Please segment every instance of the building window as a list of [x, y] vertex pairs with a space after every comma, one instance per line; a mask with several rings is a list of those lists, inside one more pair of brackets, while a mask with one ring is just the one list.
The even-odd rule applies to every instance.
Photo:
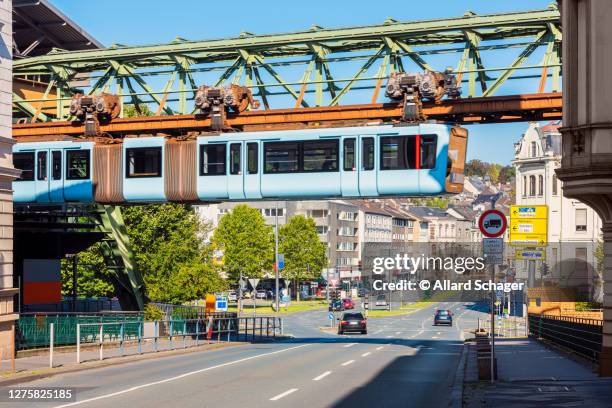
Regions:
[[537, 157], [537, 145], [535, 141], [533, 142], [531, 142], [531, 157]]
[[587, 210], [585, 209], [576, 209], [575, 212], [575, 219], [576, 231], [586, 231], [587, 229]]
[[34, 152], [29, 152], [27, 153], [13, 153], [13, 163], [16, 169], [21, 170], [21, 175], [18, 180], [23, 181], [30, 181], [34, 180]]
[[543, 176], [541, 175], [539, 175], [538, 178], [538, 196], [543, 196], [544, 186]]
[[90, 150], [68, 150], [66, 153], [66, 179], [70, 180], [74, 180], [89, 179], [90, 163]]
[[328, 226], [316, 226], [316, 228], [317, 234], [321, 235], [323, 234], [327, 234], [329, 229], [328, 230]]
[[[277, 213], [277, 209], [275, 208], [266, 208], [264, 211], [264, 215], [267, 217], [276, 217]], [[284, 213], [284, 209], [282, 208], [278, 208], [278, 216], [281, 217], [282, 217]]]
[[525, 175], [523, 178], [523, 197], [527, 196], [527, 178]]
[[200, 150], [200, 156], [201, 164], [200, 175], [205, 176], [226, 175], [226, 144], [207, 144], [205, 145], [201, 145]]
[[558, 183], [557, 176], [554, 174], [553, 173], [552, 180], [552, 194], [553, 196], [557, 196], [558, 194]]
[[326, 210], [307, 210], [306, 213], [307, 217], [312, 218], [324, 218], [328, 216], [328, 211]]
[[529, 195], [533, 197], [536, 193], [536, 179], [534, 175], [530, 175], [532, 176], [529, 176], [530, 186], [529, 191]]

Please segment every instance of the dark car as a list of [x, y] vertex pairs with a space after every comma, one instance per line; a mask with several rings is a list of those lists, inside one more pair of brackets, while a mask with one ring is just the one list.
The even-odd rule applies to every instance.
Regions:
[[355, 308], [355, 304], [352, 299], [348, 298], [343, 298], [342, 301], [346, 310], [353, 309]]
[[329, 306], [329, 311], [343, 311], [346, 309], [342, 300], [334, 300], [336, 301], [332, 301]]
[[443, 324], [447, 324], [452, 326], [452, 312], [449, 310], [437, 310], [435, 314], [434, 321], [434, 325]]
[[362, 313], [354, 312], [347, 312], [342, 315], [342, 317], [338, 326], [338, 334], [342, 334], [350, 332], [357, 332], [363, 334], [367, 334], [367, 321]]

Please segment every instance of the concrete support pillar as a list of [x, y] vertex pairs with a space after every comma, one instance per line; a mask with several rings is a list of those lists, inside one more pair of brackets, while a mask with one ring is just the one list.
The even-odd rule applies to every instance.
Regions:
[[561, 168], [557, 170], [558, 178], [563, 181], [563, 195], [585, 202], [595, 210], [602, 218], [605, 259], [603, 276], [604, 284], [604, 312], [603, 347], [600, 359], [600, 376], [612, 376], [612, 108], [612, 76], [610, 72], [612, 59], [612, 0], [560, 0], [563, 32], [563, 98], [562, 159]]

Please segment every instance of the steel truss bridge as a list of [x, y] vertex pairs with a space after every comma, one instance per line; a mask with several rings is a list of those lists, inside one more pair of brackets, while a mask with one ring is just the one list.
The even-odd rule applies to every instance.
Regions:
[[[131, 105], [137, 114], [148, 114], [154, 117], [116, 120], [101, 131], [125, 133], [177, 133], [186, 130], [206, 129], [208, 122], [194, 119], [193, 99], [198, 86], [204, 84], [214, 86], [236, 84], [251, 88], [255, 97], [262, 102], [262, 108], [227, 118], [239, 128], [317, 126], [324, 121], [330, 126], [339, 121], [389, 121], [400, 117], [397, 104], [384, 104], [384, 85], [389, 73], [429, 70], [442, 71], [448, 66], [453, 68], [463, 88], [463, 99], [425, 108], [430, 118], [463, 123], [553, 119], [560, 118], [561, 31], [559, 10], [552, 4], [548, 9], [504, 14], [479, 15], [469, 12], [457, 18], [409, 22], [400, 22], [390, 19], [379, 25], [331, 29], [313, 26], [309, 30], [282, 34], [260, 35], [244, 32], [235, 38], [199, 41], [189, 41], [178, 38], [169, 44], [131, 47], [116, 44], [106, 49], [69, 52], [56, 51], [46, 55], [14, 61], [13, 77], [29, 80], [40, 87], [40, 97], [27, 99], [14, 92], [14, 114], [27, 124], [15, 126], [14, 135], [18, 138], [37, 135], [74, 135], [80, 132], [78, 126], [66, 122], [62, 125], [52, 122], [70, 120], [67, 104], [77, 88], [88, 94], [107, 92], [119, 95], [123, 106]], [[516, 88], [531, 89], [531, 95], [517, 95]]]
[[[463, 89], [462, 98], [424, 106], [423, 112], [431, 119], [463, 124], [514, 121], [560, 119], [562, 110], [560, 87], [561, 63], [560, 13], [552, 4], [548, 9], [504, 14], [480, 15], [469, 12], [460, 17], [425, 21], [401, 22], [390, 19], [379, 25], [333, 29], [314, 26], [305, 31], [260, 36], [245, 31], [235, 38], [199, 41], [175, 40], [168, 44], [133, 47], [114, 45], [106, 49], [69, 52], [57, 50], [45, 55], [13, 61], [13, 74], [17, 82], [39, 91], [27, 93], [15, 88], [13, 113], [18, 122], [13, 128], [13, 135], [19, 143], [31, 140], [57, 140], [84, 137], [84, 126], [69, 115], [69, 103], [77, 90], [90, 95], [106, 92], [118, 95], [121, 102], [121, 117], [100, 124], [100, 135], [114, 137], [138, 134], [180, 136], [190, 132], [211, 131], [211, 119], [195, 113], [193, 102], [198, 85], [223, 86], [232, 84], [249, 87], [262, 108], [227, 114], [227, 124], [236, 130], [293, 129], [318, 126], [325, 127], [398, 122], [402, 119], [402, 104], [385, 101], [383, 89], [389, 74], [396, 72], [443, 71], [451, 65]], [[144, 303], [143, 280], [135, 266], [119, 207], [108, 206], [90, 213], [108, 241], [114, 241], [107, 251], [119, 294], [123, 293], [123, 304], [141, 308]]]

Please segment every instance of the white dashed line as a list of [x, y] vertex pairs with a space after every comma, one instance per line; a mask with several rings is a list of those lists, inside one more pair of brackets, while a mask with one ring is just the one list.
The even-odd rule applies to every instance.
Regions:
[[350, 343], [343, 346], [345, 348], [351, 347], [357, 344], [358, 343]]
[[376, 350], [380, 350], [383, 349], [383, 346], [380, 346], [376, 348]]
[[367, 352], [363, 354], [362, 353], [362, 357], [366, 357], [371, 354], [371, 352]]
[[314, 378], [313, 377], [313, 381], [318, 381], [324, 378], [333, 372], [329, 371], [327, 371]]
[[392, 338], [393, 336], [392, 335], [388, 335], [388, 336], [385, 337], [387, 338]]
[[394, 334], [398, 335], [401, 334], [401, 331], [399, 331]]
[[356, 360], [350, 360], [341, 364], [342, 366], [346, 366], [351, 364]]
[[271, 398], [270, 397], [270, 401], [276, 401], [280, 399], [297, 391], [299, 390], [297, 388], [293, 388], [286, 391]]

